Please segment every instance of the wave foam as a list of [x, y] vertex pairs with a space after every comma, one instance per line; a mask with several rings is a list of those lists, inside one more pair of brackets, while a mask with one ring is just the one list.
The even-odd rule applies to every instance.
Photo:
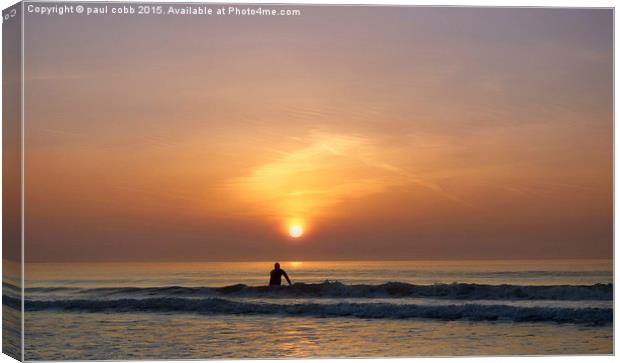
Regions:
[[[520, 307], [501, 305], [482, 305], [476, 304], [454, 305], [428, 305], [377, 303], [341, 303], [329, 304], [307, 303], [279, 304], [233, 301], [221, 298], [190, 299], [189, 298], [159, 298], [100, 300], [79, 299], [75, 300], [49, 300], [43, 301], [29, 300], [25, 301], [25, 311], [43, 311], [50, 310], [96, 312], [184, 312], [204, 314], [265, 315], [311, 316], [316, 317], [350, 317], [376, 319], [411, 319], [415, 318], [451, 320], [534, 322], [549, 322], [600, 325], [611, 324], [613, 320], [613, 310], [604, 308], [582, 308]], [[18, 305], [21, 301], [5, 296], [3, 302], [8, 305]]]
[[458, 299], [469, 300], [613, 300], [613, 284], [577, 285], [549, 285], [545, 286], [529, 285], [491, 285], [462, 283], [423, 285], [417, 285], [401, 282], [392, 282], [376, 285], [361, 284], [353, 285], [348, 285], [338, 282], [325, 281], [317, 284], [296, 283], [291, 286], [270, 287], [264, 286], [249, 286], [242, 284], [220, 287], [187, 287], [177, 286], [140, 288], [132, 287], [82, 289], [55, 287], [43, 288], [27, 288], [26, 292], [58, 292], [62, 289], [69, 293], [76, 293], [85, 295], [130, 297], [145, 296], [172, 297], [249, 297], [272, 298], [398, 298], [408, 297], [415, 298]]

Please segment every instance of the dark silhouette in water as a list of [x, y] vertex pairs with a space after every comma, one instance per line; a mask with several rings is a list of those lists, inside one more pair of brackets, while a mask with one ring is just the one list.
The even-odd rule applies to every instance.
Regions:
[[281, 284], [281, 278], [283, 275], [286, 279], [289, 285], [291, 285], [291, 281], [288, 276], [286, 272], [282, 269], [280, 268], [280, 264], [276, 262], [274, 265], [274, 269], [270, 272], [270, 277], [269, 286], [280, 286]]

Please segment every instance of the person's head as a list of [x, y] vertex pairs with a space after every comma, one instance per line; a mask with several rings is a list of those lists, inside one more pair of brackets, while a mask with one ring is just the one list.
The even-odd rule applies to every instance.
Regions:
[[280, 265], [277, 261], [274, 265], [274, 267], [276, 270], [280, 269]]

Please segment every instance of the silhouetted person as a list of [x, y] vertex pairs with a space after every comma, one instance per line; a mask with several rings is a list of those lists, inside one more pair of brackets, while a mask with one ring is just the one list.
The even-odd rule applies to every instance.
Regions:
[[280, 286], [281, 284], [281, 278], [283, 275], [286, 279], [289, 285], [291, 285], [291, 281], [288, 276], [286, 272], [280, 268], [280, 264], [279, 263], [275, 263], [274, 265], [274, 269], [270, 272], [270, 277], [269, 286]]

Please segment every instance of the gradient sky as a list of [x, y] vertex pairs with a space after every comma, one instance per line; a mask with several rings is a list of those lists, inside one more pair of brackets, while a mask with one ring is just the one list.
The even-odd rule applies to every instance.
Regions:
[[[25, 213], [26, 260], [33, 261], [119, 261], [264, 260], [426, 258], [612, 258], [612, 10], [435, 8], [307, 6], [299, 17], [144, 17], [26, 16]], [[304, 225], [306, 233], [301, 239], [290, 239], [285, 230], [293, 219]]]

